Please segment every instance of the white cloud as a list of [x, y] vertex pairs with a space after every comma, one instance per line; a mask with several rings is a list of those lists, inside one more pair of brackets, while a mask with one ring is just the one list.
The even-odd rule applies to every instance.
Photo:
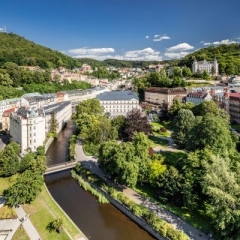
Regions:
[[162, 57], [160, 56], [160, 52], [156, 51], [149, 47], [141, 50], [133, 50], [124, 52], [122, 55], [114, 55], [115, 50], [112, 48], [88, 48], [84, 47], [86, 48], [72, 49], [67, 52], [73, 57], [78, 58], [91, 58], [99, 60], [110, 59], [131, 60], [144, 60], [148, 61], [152, 60], [161, 61]]
[[213, 43], [207, 42], [203, 43], [204, 46], [211, 45]]
[[96, 54], [98, 55], [108, 53], [112, 53], [116, 51], [112, 48], [91, 48], [83, 47], [85, 48], [71, 49], [68, 51], [70, 54], [87, 55]]
[[149, 36], [146, 36], [146, 39], [149, 39]]
[[172, 52], [185, 51], [190, 50], [195, 48], [187, 43], [182, 43], [180, 44], [179, 44], [175, 46], [171, 47], [167, 49], [167, 52]]
[[[160, 37], [159, 35], [156, 35], [154, 36], [155, 38], [154, 37], [153, 41], [159, 41], [172, 39], [168, 36], [166, 35]], [[155, 36], [159, 36], [157, 37], [155, 37]]]
[[187, 52], [181, 51], [183, 52], [167, 52], [164, 54], [166, 57], [175, 59], [176, 58], [181, 58], [185, 56], [191, 52]]
[[154, 38], [156, 38], [160, 37], [160, 35], [156, 35], [158, 34], [154, 35]]
[[213, 42], [214, 45], [226, 44], [230, 44], [235, 43], [237, 42], [227, 39], [225, 40]]
[[202, 41], [199, 43], [204, 43], [206, 41]]

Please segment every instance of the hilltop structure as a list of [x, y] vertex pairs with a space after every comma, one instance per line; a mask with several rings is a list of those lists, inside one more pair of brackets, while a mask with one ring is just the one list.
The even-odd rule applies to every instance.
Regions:
[[192, 65], [192, 73], [203, 73], [205, 71], [209, 73], [210, 75], [217, 76], [219, 73], [218, 63], [216, 59], [215, 57], [213, 61], [208, 61], [204, 60], [202, 61], [198, 61], [195, 59]]

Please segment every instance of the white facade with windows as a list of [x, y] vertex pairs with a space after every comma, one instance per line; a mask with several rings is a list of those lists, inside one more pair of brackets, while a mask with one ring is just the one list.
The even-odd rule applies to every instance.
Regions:
[[97, 98], [100, 102], [101, 106], [105, 107], [104, 108], [104, 112], [110, 115], [110, 117], [115, 117], [121, 115], [126, 116], [128, 112], [129, 112], [135, 109], [139, 109], [139, 99], [136, 93], [131, 91], [109, 91], [111, 92], [107, 92], [97, 95]]
[[19, 108], [17, 112], [11, 113], [10, 118], [10, 135], [12, 136], [13, 140], [20, 144], [21, 148], [21, 153], [23, 154], [29, 151], [36, 151], [37, 147], [43, 145], [43, 143], [45, 139], [45, 115], [43, 110], [39, 109], [35, 110], [36, 109], [29, 110], [25, 108], [21, 107], [22, 108]]
[[192, 65], [192, 73], [198, 73], [196, 72], [203, 73], [205, 71], [209, 73], [211, 75], [215, 75], [215, 76], [219, 74], [218, 62], [217, 61], [215, 57], [214, 60], [215, 61], [205, 61], [207, 60], [200, 61], [196, 61], [195, 59]]
[[21, 152], [23, 155], [30, 151], [35, 152], [38, 147], [43, 145], [46, 136], [49, 131], [50, 127], [50, 120], [52, 115], [52, 111], [56, 113], [56, 118], [58, 125], [57, 133], [59, 133], [61, 129], [65, 126], [66, 122], [71, 119], [72, 111], [72, 104], [68, 100], [64, 102], [58, 103], [47, 106], [43, 108], [37, 108], [21, 107], [15, 112], [11, 113], [10, 118], [10, 134], [13, 140], [20, 144], [21, 148]]

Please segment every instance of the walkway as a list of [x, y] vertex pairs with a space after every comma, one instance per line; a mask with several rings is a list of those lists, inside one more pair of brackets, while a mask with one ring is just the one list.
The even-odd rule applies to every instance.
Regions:
[[[209, 238], [206, 234], [199, 230], [193, 227], [183, 220], [177, 216], [148, 200], [136, 192], [129, 188], [125, 187], [123, 191], [124, 194], [129, 198], [137, 203], [147, 207], [151, 210], [155, 211], [160, 218], [170, 223], [177, 229], [181, 229], [191, 238], [189, 239], [200, 240], [206, 240]], [[97, 158], [92, 156], [86, 156], [83, 150], [81, 142], [80, 142], [76, 144], [76, 150], [75, 148], [77, 159], [77, 161], [81, 161], [84, 167], [88, 168], [90, 170], [94, 173], [102, 177], [106, 174], [98, 167], [97, 160]]]
[[[13, 219], [8, 219], [0, 220], [0, 230], [1, 234], [0, 234], [0, 239], [9, 240], [11, 240], [13, 237], [15, 233], [21, 224], [25, 230], [27, 234], [31, 240], [39, 240], [40, 238], [40, 236], [36, 230], [28, 217], [26, 218], [27, 214], [25, 212], [21, 206], [17, 206], [19, 207], [14, 207], [15, 210], [18, 217], [19, 218]], [[0, 196], [0, 209], [4, 204], [5, 202], [4, 197]], [[23, 221], [24, 218], [25, 218], [27, 219]], [[5, 238], [1, 238], [3, 235], [4, 237]]]

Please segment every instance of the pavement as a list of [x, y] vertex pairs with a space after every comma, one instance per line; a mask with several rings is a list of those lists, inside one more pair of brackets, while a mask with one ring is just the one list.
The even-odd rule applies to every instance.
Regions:
[[[188, 235], [190, 239], [195, 240], [207, 240], [209, 239], [207, 235], [203, 232], [195, 228], [179, 217], [168, 211], [151, 201], [129, 188], [124, 186], [121, 186], [121, 188], [125, 196], [126, 196], [135, 202], [149, 208], [149, 209], [157, 214], [157, 216], [171, 224], [172, 224], [173, 227], [177, 229], [182, 230]], [[81, 162], [84, 167], [89, 169], [89, 170], [103, 178], [106, 176], [105, 172], [100, 169], [97, 162], [98, 159], [94, 156], [86, 156], [83, 150], [82, 145], [80, 140], [76, 145], [75, 151], [76, 153], [76, 160]]]
[[[22, 225], [27, 234], [31, 240], [39, 240], [41, 239], [40, 236], [33, 225], [25, 212], [21, 206], [19, 205], [18, 207], [14, 207], [15, 210], [18, 217], [19, 218], [13, 219], [8, 219], [0, 220], [0, 240], [11, 240], [13, 237], [18, 228]], [[0, 197], [0, 208], [4, 205], [5, 201], [3, 197], [1, 195]]]

